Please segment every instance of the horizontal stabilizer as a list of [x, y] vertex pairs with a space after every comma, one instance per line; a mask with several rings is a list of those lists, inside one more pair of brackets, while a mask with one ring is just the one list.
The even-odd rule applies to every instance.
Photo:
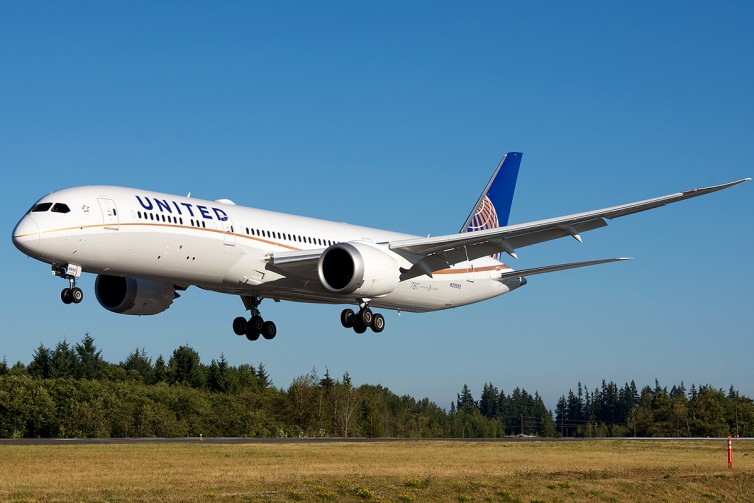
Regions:
[[583, 267], [628, 260], [632, 258], [614, 258], [612, 259], [607, 259], [581, 262], [548, 266], [536, 268], [520, 270], [515, 270], [501, 273], [499, 277], [495, 277], [496, 280], [504, 280], [512, 278], [523, 277], [540, 274]]

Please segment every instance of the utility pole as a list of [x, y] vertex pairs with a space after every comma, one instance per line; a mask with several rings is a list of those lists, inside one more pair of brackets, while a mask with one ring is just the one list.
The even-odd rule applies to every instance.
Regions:
[[523, 416], [524, 415], [520, 414], [521, 428], [521, 434], [522, 438], [524, 434], [523, 420]]

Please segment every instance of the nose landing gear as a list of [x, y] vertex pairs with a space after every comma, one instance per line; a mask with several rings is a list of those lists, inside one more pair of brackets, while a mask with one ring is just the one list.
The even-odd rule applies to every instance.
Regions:
[[66, 304], [79, 304], [83, 299], [83, 291], [76, 286], [76, 281], [82, 271], [82, 267], [73, 264], [69, 264], [66, 266], [60, 266], [52, 265], [52, 271], [53, 275], [58, 276], [69, 281], [70, 287], [68, 288], [64, 288], [61, 292], [61, 300]]
[[244, 297], [243, 301], [252, 314], [251, 318], [247, 320], [243, 317], [238, 317], [233, 320], [233, 331], [237, 336], [245, 335], [248, 340], [255, 341], [259, 339], [260, 335], [269, 341], [276, 336], [277, 331], [275, 323], [271, 321], [264, 321], [259, 310], [259, 306], [263, 299], [258, 297]]

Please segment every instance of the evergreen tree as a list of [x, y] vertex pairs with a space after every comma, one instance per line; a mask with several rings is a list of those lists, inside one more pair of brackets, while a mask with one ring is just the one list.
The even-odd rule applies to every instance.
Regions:
[[483, 416], [490, 419], [498, 416], [499, 393], [496, 387], [495, 387], [490, 383], [486, 383], [483, 388], [479, 403], [479, 409]]
[[326, 367], [325, 373], [323, 377], [319, 382], [319, 387], [325, 391], [331, 390], [334, 385], [334, 381], [331, 377], [329, 373], [329, 369]]
[[57, 344], [50, 356], [50, 378], [76, 378], [79, 371], [79, 364], [77, 356], [74, 350], [69, 345], [67, 341], [63, 340]]
[[211, 391], [221, 392], [225, 392], [230, 389], [229, 368], [228, 362], [222, 353], [219, 361], [212, 360], [208, 372], [207, 383]]
[[[129, 354], [125, 361], [120, 364], [120, 366], [129, 372], [134, 373], [140, 377], [142, 382], [146, 384], [152, 384], [156, 382], [155, 369], [153, 368], [151, 360], [148, 356], [144, 348], [140, 349], [136, 348], [133, 352]], [[164, 369], [164, 360], [163, 362], [163, 371]]]
[[267, 388], [272, 386], [272, 381], [270, 378], [269, 374], [266, 370], [263, 364], [260, 362], [256, 370], [256, 375], [258, 386], [262, 389]]
[[28, 367], [28, 371], [30, 375], [43, 379], [47, 379], [51, 377], [52, 372], [51, 365], [51, 357], [50, 350], [40, 343], [39, 347], [35, 351]]
[[457, 395], [457, 406], [456, 408], [458, 412], [469, 412], [472, 410], [477, 409], [477, 405], [473, 398], [473, 396], [468, 386], [464, 383], [461, 393]]
[[76, 377], [82, 379], [87, 379], [91, 380], [101, 378], [105, 363], [101, 356], [101, 351], [97, 351], [93, 338], [87, 332], [81, 342], [76, 344], [74, 348], [77, 362], [76, 371]]
[[168, 378], [168, 370], [162, 355], [159, 355], [155, 362], [154, 369], [154, 377], [153, 379], [154, 383], [167, 382]]
[[180, 346], [178, 349], [174, 350], [173, 354], [168, 362], [168, 376], [171, 383], [183, 384], [195, 388], [199, 388], [203, 387], [205, 379], [202, 370], [198, 353], [192, 348], [188, 346]]
[[570, 436], [570, 431], [571, 430], [567, 429], [566, 422], [567, 413], [568, 411], [566, 397], [562, 394], [557, 403], [556, 408], [556, 418], [555, 416], [556, 427], [560, 433], [561, 436], [565, 437]]

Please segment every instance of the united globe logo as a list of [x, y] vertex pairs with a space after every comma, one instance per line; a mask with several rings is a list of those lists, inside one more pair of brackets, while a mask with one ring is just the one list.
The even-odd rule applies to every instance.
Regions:
[[[468, 227], [468, 232], [472, 232], [480, 230], [491, 229], [499, 227], [499, 221], [496, 209], [489, 197], [485, 195], [481, 202], [480, 202]], [[501, 254], [493, 254], [491, 257], [501, 262]]]
[[469, 225], [468, 230], [470, 232], [481, 230], [490, 229], [499, 227], [499, 222], [496, 210], [492, 202], [486, 194], [480, 203]]

